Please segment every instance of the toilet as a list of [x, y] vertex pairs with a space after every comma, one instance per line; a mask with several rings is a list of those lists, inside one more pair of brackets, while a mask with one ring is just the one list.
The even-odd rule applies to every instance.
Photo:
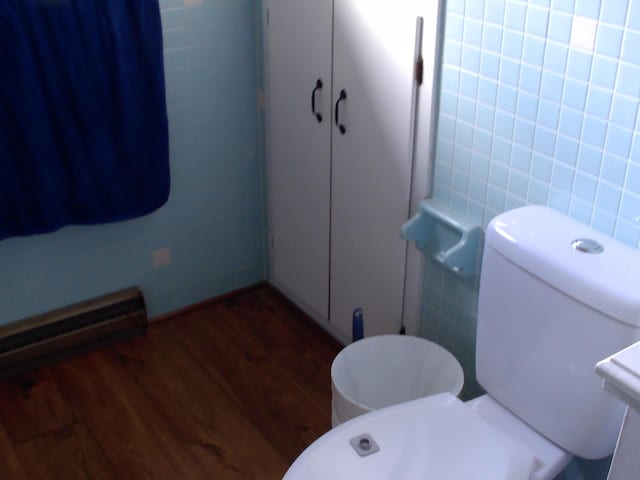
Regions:
[[378, 410], [346, 422], [319, 438], [298, 457], [285, 476], [285, 480], [340, 480], [365, 478], [403, 480], [445, 479], [450, 480], [552, 480], [575, 456], [597, 460], [613, 453], [625, 405], [601, 389], [601, 382], [594, 372], [595, 363], [640, 339], [640, 253], [562, 214], [542, 206], [526, 206], [495, 217], [487, 228], [481, 273], [476, 346], [476, 375], [487, 394], [465, 403], [446, 392]]

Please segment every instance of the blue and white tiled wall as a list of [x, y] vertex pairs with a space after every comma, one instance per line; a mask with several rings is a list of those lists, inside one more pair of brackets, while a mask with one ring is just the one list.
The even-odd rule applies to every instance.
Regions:
[[[486, 226], [495, 214], [527, 204], [546, 204], [638, 249], [640, 242], [640, 0], [447, 0], [434, 190], [434, 197]], [[467, 395], [471, 396], [481, 392], [474, 379], [477, 281], [463, 282], [429, 261], [425, 277], [422, 334], [443, 344], [457, 355], [465, 367]]]
[[[636, 129], [640, 91], [640, 2], [636, 0], [599, 1], [595, 0], [467, 0], [448, 0], [435, 190], [436, 196], [485, 223], [497, 213], [528, 203], [547, 204], [635, 247], [640, 242], [640, 140]], [[585, 48], [591, 27], [595, 34], [593, 49]]]
[[[142, 218], [107, 225], [68, 227], [51, 234], [0, 241], [0, 324], [10, 323], [21, 318], [132, 285], [140, 285], [145, 295], [150, 315], [155, 316], [264, 279], [264, 256], [260, 240], [264, 227], [261, 172], [262, 162], [261, 122], [257, 107], [260, 53], [256, 32], [261, 8], [254, 0], [160, 0], [163, 22], [165, 63], [170, 134], [172, 189], [168, 203], [157, 212]], [[170, 265], [165, 265], [166, 249], [170, 249]]]
[[[592, 0], [449, 0], [447, 4], [434, 189], [434, 197], [485, 225], [494, 215], [530, 203], [550, 205], [636, 248], [640, 241], [640, 110], [640, 0], [596, 1]], [[426, 276], [423, 334], [445, 340], [463, 359], [469, 378], [473, 379], [477, 285], [462, 282], [431, 264]]]

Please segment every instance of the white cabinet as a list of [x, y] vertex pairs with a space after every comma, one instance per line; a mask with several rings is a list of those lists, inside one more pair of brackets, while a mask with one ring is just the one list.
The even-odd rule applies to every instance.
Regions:
[[[269, 219], [271, 238], [270, 281], [317, 320], [328, 319], [329, 246], [331, 78], [332, 66], [332, 5], [330, 1], [301, 0], [274, 0], [269, 3], [268, 25], [265, 31], [267, 61], [269, 177], [268, 181]], [[319, 79], [324, 86], [315, 92], [316, 108], [322, 118], [321, 123], [310, 112], [311, 96]]]
[[[427, 194], [432, 115], [439, 8], [437, 0], [268, 0], [265, 30], [268, 110], [268, 186], [270, 235], [270, 281], [318, 321], [343, 340], [350, 338], [352, 311], [363, 307], [366, 336], [397, 332], [406, 311], [407, 244], [399, 236], [399, 228], [409, 218], [412, 206]], [[425, 60], [425, 84], [419, 90], [415, 72], [416, 52], [422, 49]], [[413, 266], [411, 284], [419, 283], [419, 274]], [[416, 43], [422, 17], [424, 38]], [[418, 153], [413, 156], [416, 127], [418, 135]], [[417, 315], [417, 305], [411, 305], [411, 315]], [[323, 117], [320, 122], [312, 107]], [[417, 262], [418, 254], [408, 260]], [[411, 302], [417, 303], [415, 291]]]

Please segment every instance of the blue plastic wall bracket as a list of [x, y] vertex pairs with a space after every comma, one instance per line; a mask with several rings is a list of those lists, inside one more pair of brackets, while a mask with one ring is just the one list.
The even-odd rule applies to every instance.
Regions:
[[403, 225], [400, 232], [402, 237], [407, 240], [416, 242], [417, 248], [437, 261], [460, 277], [467, 278], [474, 276], [477, 272], [477, 266], [482, 234], [482, 227], [473, 222], [468, 220], [447, 206], [439, 204], [430, 199], [421, 201], [419, 212]]

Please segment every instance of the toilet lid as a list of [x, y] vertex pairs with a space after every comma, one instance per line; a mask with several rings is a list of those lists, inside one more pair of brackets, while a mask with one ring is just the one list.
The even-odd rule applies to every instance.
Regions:
[[[447, 392], [375, 411], [347, 422], [328, 432], [317, 440], [302, 453], [286, 473], [284, 480], [344, 480], [367, 479], [419, 480], [434, 479], [461, 480], [485, 479], [500, 480], [525, 480], [529, 478], [534, 464], [534, 455], [476, 414], [461, 401]], [[365, 456], [360, 456], [351, 445], [350, 441], [367, 433], [379, 447], [378, 452]]]

